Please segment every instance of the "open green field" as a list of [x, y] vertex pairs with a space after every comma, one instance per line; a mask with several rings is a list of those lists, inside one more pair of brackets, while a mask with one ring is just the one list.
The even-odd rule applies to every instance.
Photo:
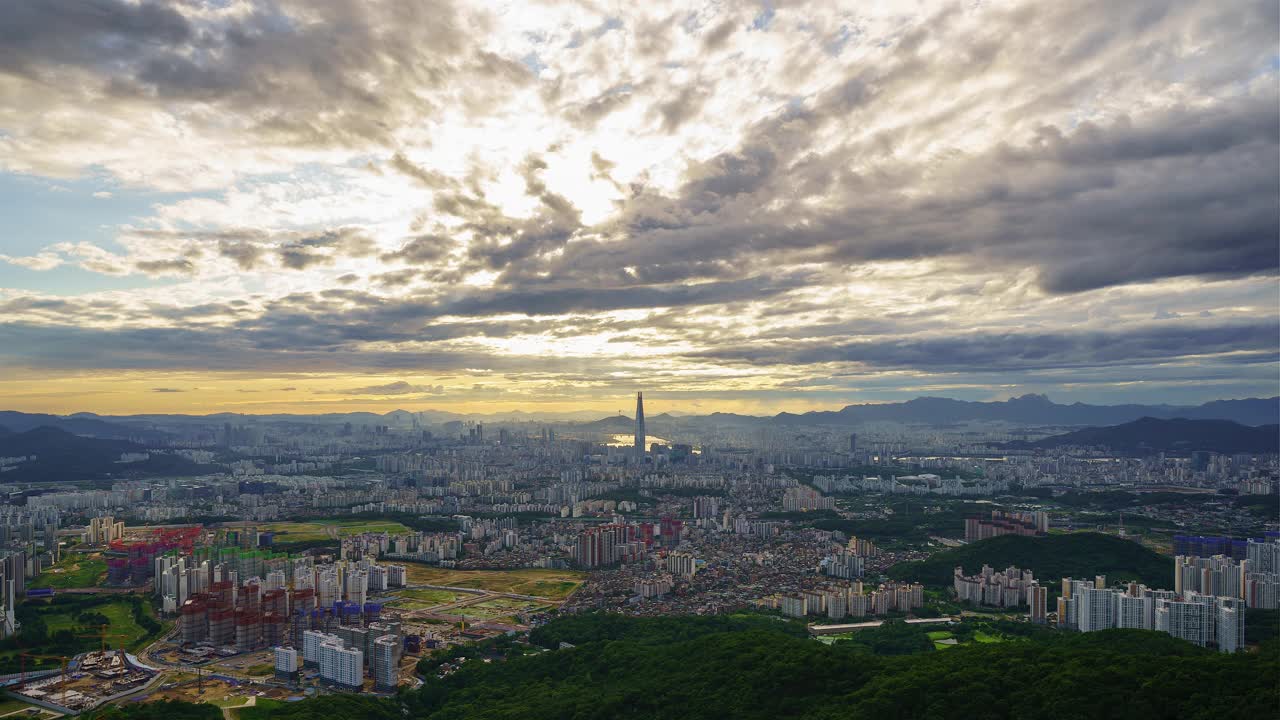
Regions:
[[30, 584], [29, 588], [53, 588], [58, 589], [88, 587], [97, 587], [105, 576], [107, 567], [100, 554], [85, 555], [79, 554], [69, 554], [58, 563], [38, 575]]
[[457, 593], [445, 590], [434, 590], [422, 588], [395, 591], [395, 600], [390, 600], [388, 604], [407, 609], [422, 609], [451, 603], [469, 596], [464, 593]]
[[1005, 642], [1004, 638], [990, 634], [981, 630], [977, 630], [974, 635], [974, 641], [980, 643], [994, 643]]
[[465, 617], [472, 621], [494, 620], [500, 622], [513, 623], [518, 621], [517, 614], [524, 612], [533, 612], [549, 610], [551, 606], [529, 601], [525, 601], [506, 598], [497, 598], [483, 602], [447, 611]]
[[[100, 613], [109, 619], [110, 627], [108, 632], [112, 635], [125, 637], [109, 637], [108, 641], [114, 648], [123, 643], [127, 649], [136, 648], [140, 643], [148, 638], [148, 633], [134, 619], [130, 604], [118, 602], [91, 608], [89, 612]], [[75, 619], [74, 614], [52, 612], [42, 616], [50, 633], [66, 629], [84, 628], [85, 624]], [[153, 616], [148, 606], [145, 612]]]
[[[0, 672], [16, 672], [21, 665], [18, 655], [21, 649], [40, 655], [67, 656], [100, 648], [100, 641], [96, 634], [99, 624], [105, 622], [108, 626], [107, 642], [112, 649], [122, 646], [127, 650], [136, 650], [171, 628], [172, 622], [157, 621], [149, 603], [140, 605], [147, 620], [156, 621], [154, 633], [150, 633], [134, 618], [132, 602], [128, 598], [137, 596], [110, 596], [108, 603], [92, 596], [77, 596], [75, 602], [25, 603], [18, 606], [18, 616], [24, 627], [15, 637], [18, 645], [0, 652]], [[42, 658], [27, 662], [27, 668], [42, 668], [57, 664], [54, 660]]]
[[470, 588], [499, 592], [530, 595], [557, 601], [567, 598], [585, 579], [585, 573], [578, 571], [530, 568], [513, 570], [455, 570], [416, 564], [407, 564], [409, 584], [424, 584]]
[[36, 706], [26, 703], [10, 697], [0, 697], [0, 716], [36, 707]]
[[313, 522], [276, 522], [257, 526], [260, 531], [270, 531], [276, 533], [275, 542], [280, 543], [312, 541], [366, 533], [407, 533], [411, 530], [399, 522], [389, 521], [354, 520], [341, 520], [333, 521], [325, 520]]

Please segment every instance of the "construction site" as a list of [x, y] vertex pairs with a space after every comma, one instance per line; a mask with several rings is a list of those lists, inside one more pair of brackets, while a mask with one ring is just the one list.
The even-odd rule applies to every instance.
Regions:
[[18, 684], [9, 688], [9, 692], [21, 699], [60, 712], [75, 714], [94, 708], [104, 703], [138, 691], [158, 675], [156, 670], [137, 663], [121, 650], [100, 650], [69, 658], [58, 658], [62, 663], [60, 671], [33, 679], [21, 678]]
[[167, 553], [191, 553], [196, 542], [204, 531], [200, 526], [177, 528], [154, 529], [141, 540], [129, 541], [123, 538], [112, 539], [104, 552], [107, 568], [106, 585], [119, 587], [134, 587], [151, 583], [155, 573], [155, 559]]
[[192, 595], [179, 610], [179, 641], [183, 646], [195, 648], [203, 645], [243, 652], [290, 643], [301, 637], [305, 630], [333, 631], [340, 626], [368, 626], [380, 621], [382, 609], [381, 603], [336, 601], [329, 607], [318, 606], [315, 590], [310, 588], [291, 590], [279, 588], [262, 592], [260, 586], [252, 582], [237, 588], [229, 580], [211, 583], [209, 592]]

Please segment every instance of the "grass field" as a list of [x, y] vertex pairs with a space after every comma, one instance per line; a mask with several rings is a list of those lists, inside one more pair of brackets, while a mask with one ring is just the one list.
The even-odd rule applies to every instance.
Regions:
[[35, 707], [36, 706], [8, 697], [0, 697], [0, 715], [7, 715], [7, 714]]
[[513, 570], [455, 570], [408, 563], [408, 580], [410, 584], [426, 584], [480, 589], [489, 591], [530, 595], [557, 601], [565, 599], [585, 580], [585, 573], [568, 570], [538, 569], [534, 568]]
[[[107, 641], [112, 649], [123, 645], [126, 650], [135, 650], [167, 631], [172, 626], [172, 622], [161, 621], [161, 629], [154, 635], [150, 635], [134, 620], [131, 604], [122, 599], [110, 603], [89, 608], [87, 612], [101, 614], [108, 619], [109, 625]], [[59, 611], [58, 605], [49, 605], [41, 608], [40, 615], [51, 635], [60, 630], [78, 630], [90, 636], [96, 629], [76, 619], [76, 611]], [[40, 654], [72, 654], [100, 648], [95, 636], [81, 638], [81, 644], [72, 651], [51, 649], [43, 645], [28, 648], [29, 652]], [[0, 662], [15, 663], [20, 649], [0, 650]], [[28, 663], [29, 668], [53, 666], [54, 661], [43, 659]], [[154, 618], [154, 614], [149, 605], [144, 605], [146, 614]]]
[[206, 679], [203, 683], [203, 694], [195, 683], [188, 684], [178, 688], [173, 688], [157, 691], [147, 696], [143, 702], [148, 702], [165, 699], [179, 700], [195, 703], [208, 703], [221, 707], [236, 707], [244, 704], [248, 700], [246, 691], [242, 688], [232, 686], [224, 681]]
[[464, 593], [457, 593], [450, 591], [419, 588], [395, 591], [396, 599], [389, 602], [397, 607], [413, 610], [427, 608], [450, 603], [469, 596]]
[[[91, 608], [89, 612], [99, 613], [110, 619], [109, 633], [126, 637], [112, 637], [107, 639], [113, 648], [122, 642], [127, 649], [134, 649], [149, 637], [147, 632], [135, 622], [130, 605], [123, 601]], [[85, 626], [82, 622], [76, 620], [72, 614], [64, 613], [50, 613], [43, 616], [50, 633], [65, 629], [71, 629]], [[149, 607], [146, 612], [151, 613]]]
[[402, 590], [396, 593], [399, 597], [412, 599], [435, 604], [446, 604], [469, 596], [467, 594], [444, 590], [436, 590], [420, 588]]
[[500, 622], [513, 623], [518, 621], [517, 615], [522, 612], [533, 612], [549, 610], [551, 606], [540, 604], [535, 602], [518, 600], [506, 598], [496, 598], [481, 603], [447, 611], [465, 617], [472, 621], [494, 620]]
[[91, 555], [69, 554], [61, 561], [39, 575], [29, 584], [30, 588], [50, 588], [61, 589], [66, 588], [97, 587], [105, 576], [107, 568], [104, 560], [97, 554]]
[[321, 540], [337, 537], [365, 533], [407, 533], [411, 530], [400, 523], [391, 521], [370, 521], [366, 520], [326, 521], [319, 522], [277, 522], [257, 526], [260, 531], [270, 531], [276, 533], [275, 542], [282, 543]]
[[981, 630], [977, 630], [974, 635], [974, 641], [978, 643], [997, 643], [1004, 642], [1004, 638], [994, 635], [989, 634]]

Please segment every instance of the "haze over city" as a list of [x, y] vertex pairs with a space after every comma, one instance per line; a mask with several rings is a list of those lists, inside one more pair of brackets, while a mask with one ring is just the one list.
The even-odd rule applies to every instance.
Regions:
[[1274, 2], [873, 3], [534, 4], [355, 1], [160, 3], [105, 0], [95, 3], [7, 3], [0, 46], [0, 394], [12, 410], [64, 413], [415, 411], [628, 411], [631, 393], [647, 388], [653, 407], [684, 413], [805, 411], [931, 395], [983, 401], [1041, 392], [1060, 402], [1185, 404], [1274, 395], [1280, 335], [1276, 6]]

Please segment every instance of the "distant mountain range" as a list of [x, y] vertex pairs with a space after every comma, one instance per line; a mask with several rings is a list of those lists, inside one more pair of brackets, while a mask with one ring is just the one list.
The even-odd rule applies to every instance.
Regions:
[[167, 438], [172, 437], [168, 433], [152, 428], [149, 422], [141, 422], [128, 418], [122, 418], [118, 421], [108, 421], [89, 414], [80, 414], [68, 416], [25, 413], [13, 411], [0, 411], [0, 426], [11, 432], [20, 433], [40, 427], [56, 428], [77, 435], [142, 442], [161, 442]]
[[1014, 447], [1055, 448], [1071, 446], [1104, 447], [1123, 453], [1141, 453], [1164, 452], [1182, 454], [1201, 450], [1227, 454], [1241, 453], [1270, 454], [1280, 453], [1280, 425], [1267, 425], [1252, 427], [1227, 420], [1164, 419], [1145, 417], [1132, 422], [1108, 427], [1094, 427], [1049, 437], [1030, 443], [1012, 443]]
[[[1280, 424], [1280, 397], [1219, 400], [1195, 406], [1125, 404], [1121, 405], [1057, 404], [1044, 395], [1030, 394], [1003, 401], [983, 402], [924, 396], [906, 402], [849, 405], [839, 410], [757, 416], [728, 413], [685, 415], [665, 412], [647, 417], [647, 427], [653, 435], [715, 427], [753, 428], [799, 426], [856, 426], [864, 423], [893, 422], [909, 424], [946, 425], [974, 421], [999, 422], [1026, 427], [1111, 426], [1147, 417], [1228, 420], [1250, 426]], [[395, 410], [383, 414], [361, 412], [308, 415], [294, 414], [251, 415], [230, 413], [203, 415], [158, 414], [154, 415], [106, 416], [87, 413], [59, 416], [0, 411], [0, 425], [18, 432], [40, 426], [56, 427], [75, 434], [149, 442], [162, 442], [168, 435], [156, 426], [211, 425], [253, 423], [337, 424], [411, 426], [415, 417], [421, 423], [434, 424], [471, 420], [495, 424], [515, 422], [564, 425], [595, 432], [628, 432], [633, 419], [621, 414], [602, 418], [590, 410], [567, 413], [525, 413], [517, 411], [470, 415], [434, 410], [417, 411]], [[650, 407], [661, 402], [659, 395], [650, 398]]]
[[1280, 422], [1280, 397], [1265, 399], [1220, 400], [1197, 406], [1154, 405], [1120, 405], [1056, 404], [1044, 395], [1028, 394], [1005, 401], [977, 402], [935, 397], [921, 397], [906, 402], [848, 406], [835, 412], [781, 413], [771, 420], [785, 424], [854, 424], [863, 422], [892, 421], [910, 423], [943, 424], [970, 421], [999, 421], [1022, 425], [1109, 425], [1127, 422], [1144, 417], [1230, 420], [1247, 425], [1273, 424]]

